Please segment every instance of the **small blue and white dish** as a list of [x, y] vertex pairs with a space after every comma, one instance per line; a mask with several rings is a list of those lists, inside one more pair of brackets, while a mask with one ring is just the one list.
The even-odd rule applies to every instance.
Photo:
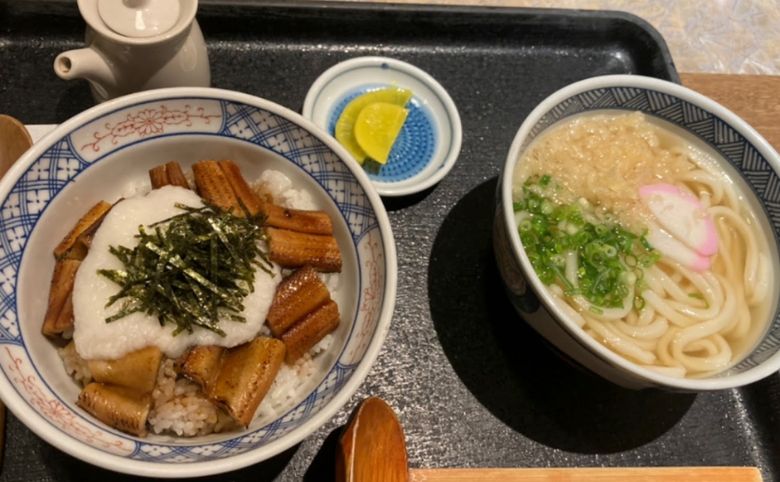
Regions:
[[385, 165], [373, 163], [364, 167], [379, 194], [386, 196], [402, 196], [421, 191], [439, 182], [451, 169], [459, 155], [462, 137], [461, 121], [456, 106], [444, 88], [428, 74], [415, 66], [395, 59], [380, 57], [359, 57], [338, 64], [325, 71], [313, 84], [306, 97], [302, 114], [334, 136], [336, 122], [349, 102], [362, 94], [391, 86], [412, 90], [413, 96], [406, 107], [410, 111]]

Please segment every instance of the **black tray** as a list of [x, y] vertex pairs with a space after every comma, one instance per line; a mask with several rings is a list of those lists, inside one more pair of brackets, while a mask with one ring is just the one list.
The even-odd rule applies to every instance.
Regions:
[[[382, 396], [396, 408], [406, 430], [410, 462], [413, 467], [562, 466], [752, 465], [760, 467], [767, 481], [780, 476], [780, 375], [742, 389], [695, 395], [621, 389], [581, 372], [561, 361], [511, 309], [500, 283], [491, 248], [491, 226], [497, 177], [513, 136], [526, 114], [544, 97], [570, 82], [599, 74], [632, 73], [679, 80], [662, 37], [643, 21], [623, 13], [356, 4], [225, 2], [202, 2], [198, 18], [209, 44], [214, 86], [249, 92], [299, 110], [309, 86], [322, 71], [341, 60], [362, 55], [386, 55], [409, 61], [434, 75], [451, 94], [463, 119], [463, 149], [454, 170], [437, 186], [413, 197], [385, 200], [397, 241], [399, 277], [398, 300], [391, 330], [378, 361], [357, 394], [336, 417], [304, 442], [268, 461], [219, 478], [223, 480], [330, 480], [338, 429], [357, 402], [368, 395]], [[55, 77], [50, 66], [56, 53], [82, 44], [83, 24], [71, 1], [24, 2], [0, 0], [0, 110], [32, 123], [57, 123], [93, 104], [84, 82], [66, 83]], [[90, 477], [131, 480], [87, 465], [48, 446], [9, 415], [4, 465], [0, 480], [73, 480]]]

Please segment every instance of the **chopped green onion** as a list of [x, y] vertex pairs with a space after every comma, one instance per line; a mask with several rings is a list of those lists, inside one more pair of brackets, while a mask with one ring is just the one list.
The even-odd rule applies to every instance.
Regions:
[[[523, 213], [522, 220], [518, 225], [518, 231], [525, 250], [540, 280], [546, 284], [556, 283], [562, 286], [568, 294], [580, 294], [596, 307], [611, 308], [622, 307], [634, 283], [639, 289], [644, 275], [641, 268], [647, 268], [656, 262], [661, 256], [647, 241], [644, 235], [638, 235], [627, 230], [615, 221], [615, 216], [609, 212], [597, 218], [588, 203], [574, 203], [567, 205], [556, 203], [552, 195], [559, 187], [550, 175], [530, 178], [523, 186], [521, 199], [514, 203], [515, 213]], [[575, 252], [577, 260], [577, 285], [572, 284], [564, 275], [567, 252]], [[633, 305], [639, 309], [645, 305], [642, 296], [636, 296]], [[596, 222], [586, 221], [586, 217], [600, 220]], [[589, 209], [587, 217], [583, 209]]]

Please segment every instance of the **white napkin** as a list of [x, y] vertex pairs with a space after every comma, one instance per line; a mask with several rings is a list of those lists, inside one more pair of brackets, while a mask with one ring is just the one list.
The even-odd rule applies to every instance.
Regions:
[[44, 125], [27, 125], [25, 126], [30, 134], [33, 142], [36, 142], [45, 135], [54, 129], [58, 125], [54, 124], [48, 124]]

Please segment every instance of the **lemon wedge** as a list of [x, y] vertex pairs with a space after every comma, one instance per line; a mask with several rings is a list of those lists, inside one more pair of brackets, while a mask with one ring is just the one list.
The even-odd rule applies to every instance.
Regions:
[[412, 97], [412, 93], [410, 90], [396, 87], [388, 87], [379, 90], [368, 92], [357, 97], [347, 104], [337, 121], [335, 128], [335, 137], [350, 153], [359, 163], [363, 163], [369, 155], [360, 145], [355, 136], [355, 127], [358, 116], [363, 109], [367, 106], [374, 103], [386, 103], [396, 105], [401, 107], [405, 106]]
[[381, 164], [385, 164], [395, 141], [408, 115], [408, 110], [401, 106], [384, 102], [376, 102], [368, 105], [360, 111], [355, 122], [354, 131], [355, 139], [362, 150], [372, 159]]

